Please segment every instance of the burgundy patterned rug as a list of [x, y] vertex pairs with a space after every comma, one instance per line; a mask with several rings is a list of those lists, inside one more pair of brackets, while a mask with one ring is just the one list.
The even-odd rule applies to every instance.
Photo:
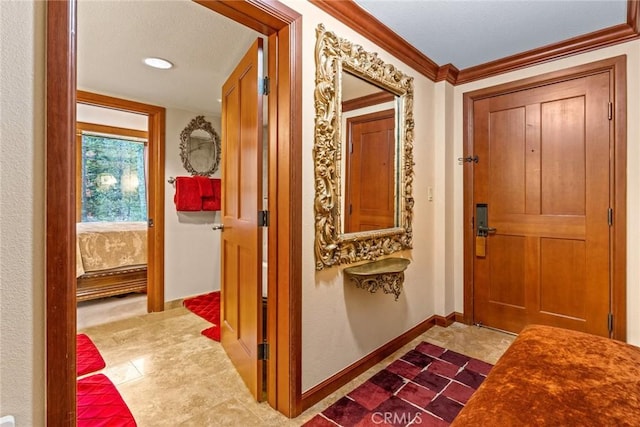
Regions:
[[210, 293], [187, 299], [184, 300], [183, 305], [195, 314], [214, 324], [213, 326], [203, 330], [201, 333], [205, 336], [215, 341], [220, 341], [220, 291], [215, 291]]
[[387, 426], [448, 426], [460, 411], [471, 396], [484, 380], [492, 365], [453, 351], [423, 341], [416, 347], [378, 373], [306, 423], [308, 427], [340, 426], [344, 427]]

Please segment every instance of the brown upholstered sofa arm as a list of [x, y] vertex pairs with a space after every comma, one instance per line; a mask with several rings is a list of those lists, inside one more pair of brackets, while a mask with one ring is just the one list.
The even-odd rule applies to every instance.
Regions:
[[470, 426], [555, 426], [640, 426], [640, 348], [617, 341], [584, 333], [545, 326], [534, 325], [525, 328], [493, 368], [484, 382], [452, 423], [453, 427]]

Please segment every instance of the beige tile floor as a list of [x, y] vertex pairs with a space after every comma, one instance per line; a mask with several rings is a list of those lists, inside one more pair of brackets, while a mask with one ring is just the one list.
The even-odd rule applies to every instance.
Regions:
[[[201, 335], [200, 331], [211, 324], [175, 303], [172, 308], [160, 313], [143, 314], [102, 324], [92, 318], [92, 310], [78, 311], [78, 323], [92, 326], [79, 328], [79, 332], [87, 333], [93, 340], [103, 356], [107, 366], [103, 371], [115, 384], [131, 410], [139, 426], [300, 426], [395, 359], [402, 355], [422, 341], [427, 341], [494, 364], [513, 340], [514, 336], [491, 330], [456, 323], [447, 328], [434, 327], [380, 363], [294, 419], [288, 419], [265, 404], [254, 401], [219, 344]], [[103, 321], [110, 317], [102, 315]]]
[[79, 330], [98, 325], [145, 314], [147, 313], [147, 296], [144, 294], [131, 293], [126, 295], [79, 302], [77, 304], [77, 329]]

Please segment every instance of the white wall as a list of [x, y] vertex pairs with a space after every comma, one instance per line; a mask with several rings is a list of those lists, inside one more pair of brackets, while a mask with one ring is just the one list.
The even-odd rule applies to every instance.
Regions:
[[[206, 211], [200, 212], [177, 212], [173, 200], [176, 188], [165, 181], [165, 302], [209, 292], [220, 289], [220, 231], [213, 231], [211, 225], [221, 221], [219, 212]], [[165, 178], [191, 175], [184, 169], [180, 156], [180, 134], [193, 118], [201, 113], [175, 109], [167, 109], [166, 114]], [[214, 129], [220, 135], [220, 117], [205, 116], [205, 119], [211, 122]], [[220, 169], [211, 177], [220, 178]]]
[[457, 268], [462, 268], [462, 264], [454, 264], [453, 255], [453, 238], [455, 229], [453, 220], [454, 198], [452, 183], [452, 178], [456, 165], [449, 160], [452, 156], [453, 149], [452, 138], [453, 123], [452, 119], [453, 107], [453, 87], [448, 83], [444, 81], [436, 84], [433, 99], [435, 112], [434, 133], [435, 146], [433, 163], [434, 173], [433, 183], [431, 183], [434, 207], [434, 216], [433, 220], [434, 234], [433, 239], [435, 248], [433, 261], [434, 275], [434, 293], [435, 315], [446, 316], [454, 312], [455, 299], [452, 287], [447, 286], [448, 279]]
[[[640, 217], [637, 213], [640, 209], [640, 193], [636, 190], [640, 185], [640, 165], [637, 161], [640, 156], [640, 41], [634, 41], [552, 62], [455, 87], [454, 91], [453, 128], [453, 142], [455, 149], [446, 160], [448, 164], [454, 164], [457, 157], [461, 157], [463, 152], [463, 93], [545, 73], [621, 55], [627, 55], [627, 211], [627, 342], [640, 346], [640, 278], [640, 264], [636, 260], [640, 259]], [[453, 193], [455, 197], [454, 220], [456, 225], [454, 263], [457, 267], [447, 281], [449, 287], [453, 286], [455, 294], [455, 311], [463, 312], [463, 237], [462, 233], [463, 213], [463, 169], [458, 167], [453, 177]]]
[[0, 416], [13, 414], [19, 426], [44, 426], [44, 357], [45, 351], [44, 300], [44, 171], [45, 123], [44, 119], [45, 37], [45, 2], [14, 2], [0, 1], [0, 103], [0, 334]]
[[[289, 0], [284, 2], [302, 14], [304, 20], [302, 41], [303, 63], [302, 75], [303, 83], [303, 113], [302, 157], [303, 161], [302, 280], [302, 390], [307, 390], [360, 359], [434, 314], [434, 203], [426, 201], [427, 186], [433, 185], [434, 169], [433, 107], [434, 83], [309, 3]], [[406, 271], [404, 289], [397, 302], [393, 296], [380, 292], [373, 294], [357, 288], [342, 276], [343, 267], [331, 268], [316, 273], [314, 259], [314, 178], [312, 152], [314, 137], [314, 98], [316, 26], [320, 23], [339, 36], [361, 45], [368, 51], [377, 52], [383, 60], [398, 66], [402, 71], [414, 77], [415, 92], [414, 96], [415, 134], [414, 159], [416, 164], [413, 192], [415, 198], [414, 217], [414, 249], [397, 254], [413, 259]]]

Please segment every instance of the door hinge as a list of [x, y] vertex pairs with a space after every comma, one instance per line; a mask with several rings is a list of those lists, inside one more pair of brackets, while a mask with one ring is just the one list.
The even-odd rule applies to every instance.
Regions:
[[608, 104], [608, 119], [611, 120], [612, 120], [613, 116], [613, 104], [614, 103], [610, 102]]
[[613, 315], [614, 314], [610, 313], [608, 315], [608, 329], [609, 333], [613, 332], [613, 324], [614, 320]]
[[265, 76], [262, 81], [262, 85], [261, 92], [262, 95], [269, 95], [270, 91], [270, 78], [267, 76]]
[[261, 227], [268, 227], [269, 225], [269, 211], [265, 210], [263, 210], [258, 212], [258, 226]]
[[269, 345], [266, 341], [262, 343], [258, 344], [257, 354], [258, 360], [268, 360], [269, 358]]
[[613, 225], [613, 210], [612, 208], [608, 208], [608, 225], [611, 226]]

